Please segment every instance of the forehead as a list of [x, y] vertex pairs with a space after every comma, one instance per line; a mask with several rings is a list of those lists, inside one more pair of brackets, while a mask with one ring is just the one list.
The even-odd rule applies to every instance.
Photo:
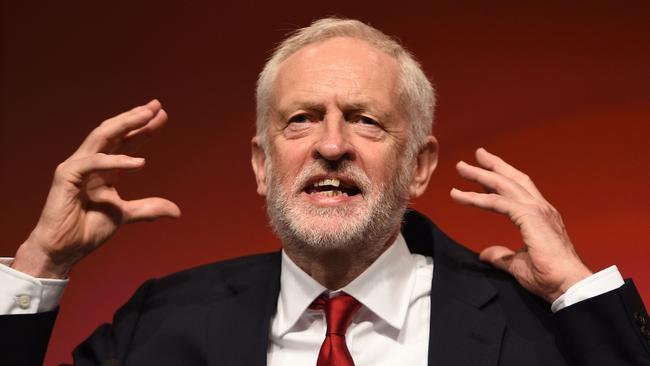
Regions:
[[336, 37], [304, 47], [289, 57], [281, 64], [275, 83], [275, 101], [281, 106], [296, 102], [322, 102], [334, 100], [343, 103], [378, 103], [386, 107], [393, 106], [397, 100], [398, 64], [394, 58], [364, 41], [352, 38]]

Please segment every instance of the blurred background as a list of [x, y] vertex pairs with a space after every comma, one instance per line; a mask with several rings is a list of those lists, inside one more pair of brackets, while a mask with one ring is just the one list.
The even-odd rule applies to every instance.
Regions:
[[71, 274], [45, 364], [70, 361], [70, 351], [102, 322], [110, 321], [113, 313], [144, 280], [194, 266], [240, 255], [277, 250], [280, 244], [267, 227], [263, 199], [257, 196], [250, 166], [250, 140], [254, 132], [254, 91], [256, 78], [272, 48], [286, 33], [323, 16], [334, 15], [357, 18], [399, 38], [417, 56], [437, 87], [439, 102], [434, 131], [440, 142], [440, 163], [426, 194], [412, 205], [430, 217], [451, 236], [477, 251], [491, 244], [520, 245], [518, 233], [504, 217], [454, 204], [447, 194], [452, 187], [477, 189], [456, 176], [454, 165], [459, 159], [473, 161], [473, 151], [481, 145], [504, 157], [530, 175], [545, 195], [562, 213], [573, 242], [593, 271], [616, 263], [625, 277], [633, 277], [646, 303], [650, 305], [649, 230], [650, 204], [650, 157], [648, 150], [650, 111], [650, 3], [646, 1], [601, 1], [579, 2], [545, 1], [431, 1], [426, 3], [361, 1], [295, 2], [261, 2], [245, 1], [198, 4], [194, 2], [63, 3], [4, 2], [2, 12], [0, 128], [0, 194], [2, 198], [0, 256], [12, 256], [36, 223], [56, 165], [73, 152], [89, 131], [104, 119], [158, 97], [170, 115], [170, 125], [141, 151], [148, 161], [146, 170], [123, 177], [119, 187], [122, 197], [164, 196], [176, 202], [183, 211], [182, 219], [126, 226], [106, 245], [78, 265]]

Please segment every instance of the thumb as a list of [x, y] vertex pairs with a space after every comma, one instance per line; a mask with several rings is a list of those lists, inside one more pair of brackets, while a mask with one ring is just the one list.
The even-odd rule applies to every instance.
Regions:
[[180, 208], [174, 203], [166, 199], [154, 197], [123, 202], [122, 208], [124, 215], [124, 222], [129, 223], [141, 221], [152, 221], [162, 217], [179, 218], [181, 214]]
[[492, 264], [493, 266], [509, 273], [511, 273], [511, 265], [514, 257], [516, 253], [512, 250], [504, 246], [491, 246], [482, 250], [479, 256], [480, 260]]

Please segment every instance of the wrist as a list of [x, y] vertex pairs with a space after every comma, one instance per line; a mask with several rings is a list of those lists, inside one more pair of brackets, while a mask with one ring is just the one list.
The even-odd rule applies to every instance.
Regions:
[[69, 266], [57, 263], [51, 259], [49, 255], [42, 250], [40, 246], [34, 244], [32, 236], [18, 248], [13, 262], [10, 267], [16, 270], [37, 278], [66, 279], [69, 271]]
[[579, 265], [574, 266], [572, 271], [566, 276], [565, 280], [561, 286], [559, 286], [558, 291], [550, 295], [547, 299], [551, 303], [555, 302], [558, 298], [566, 293], [571, 287], [587, 278], [594, 273], [581, 262], [580, 261]]

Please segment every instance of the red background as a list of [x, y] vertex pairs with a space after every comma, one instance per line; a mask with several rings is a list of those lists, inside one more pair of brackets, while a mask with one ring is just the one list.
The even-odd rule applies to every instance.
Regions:
[[157, 96], [171, 116], [171, 125], [142, 151], [149, 161], [146, 170], [122, 179], [121, 192], [127, 199], [157, 194], [175, 200], [183, 210], [183, 218], [124, 227], [108, 244], [75, 267], [64, 298], [46, 364], [70, 360], [69, 351], [110, 315], [147, 278], [226, 258], [279, 248], [266, 223], [262, 199], [256, 196], [252, 172], [249, 167], [249, 142], [254, 130], [254, 89], [256, 76], [273, 46], [286, 32], [325, 15], [335, 14], [362, 19], [399, 38], [418, 56], [437, 87], [440, 99], [435, 130], [441, 144], [441, 161], [426, 195], [413, 204], [458, 240], [477, 250], [494, 243], [518, 245], [518, 234], [503, 217], [454, 204], [447, 194], [451, 186], [471, 187], [456, 176], [453, 166], [459, 159], [472, 160], [473, 149], [483, 145], [527, 172], [562, 214], [579, 252], [594, 271], [617, 263], [625, 277], [634, 277], [646, 304], [650, 298], [648, 233], [649, 196], [650, 46], [649, 2], [529, 2], [513, 1], [439, 2], [423, 6], [404, 3], [382, 6], [373, 1], [288, 3], [242, 1], [202, 6], [158, 3], [119, 5], [88, 4], [68, 7], [57, 4], [5, 3], [2, 13], [2, 79], [0, 151], [0, 191], [2, 195], [0, 255], [12, 256], [37, 220], [55, 166], [69, 155], [95, 125], [114, 114]]

